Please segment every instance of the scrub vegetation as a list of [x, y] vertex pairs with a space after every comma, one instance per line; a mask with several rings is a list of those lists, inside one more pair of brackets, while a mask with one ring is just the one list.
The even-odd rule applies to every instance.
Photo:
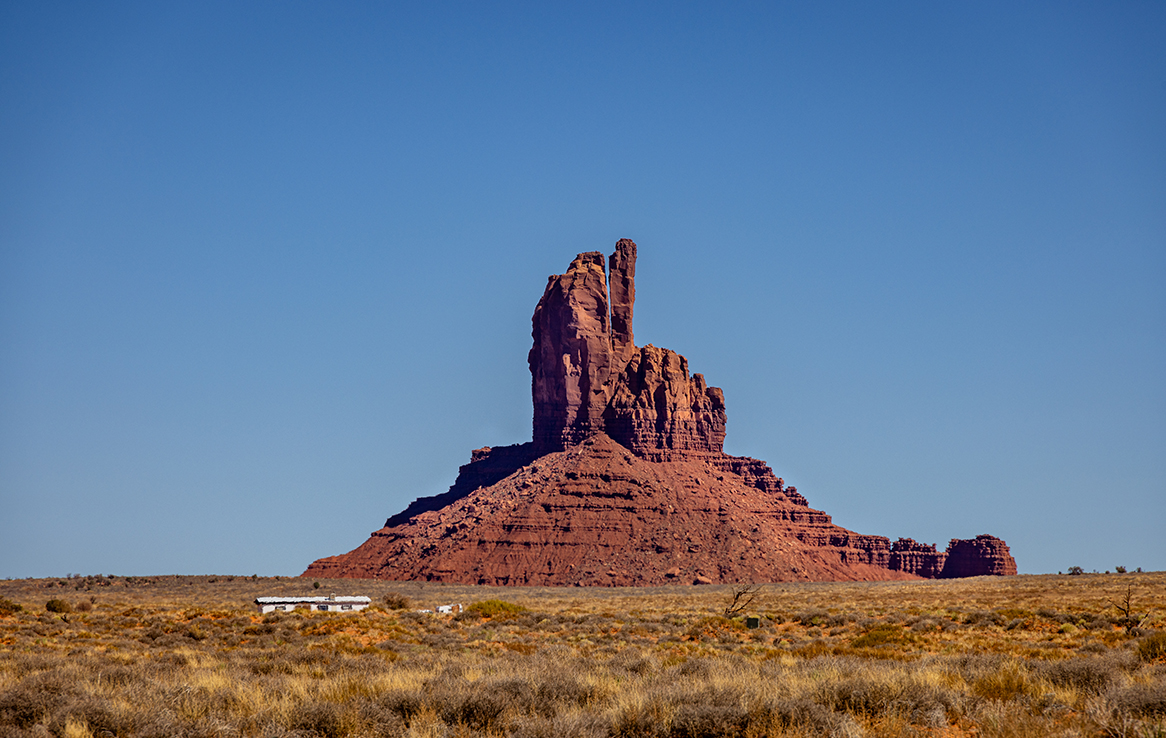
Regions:
[[[740, 585], [622, 589], [508, 588], [355, 581], [243, 577], [78, 577], [0, 582], [0, 736], [666, 736], [680, 738], [727, 736], [1166, 736], [1166, 574], [1031, 576], [944, 581], [764, 585], [747, 607], [727, 618]], [[259, 614], [251, 600], [264, 595], [316, 595], [329, 593], [372, 596], [374, 606], [357, 614], [295, 611]], [[417, 611], [460, 602], [466, 610], [448, 616]]]

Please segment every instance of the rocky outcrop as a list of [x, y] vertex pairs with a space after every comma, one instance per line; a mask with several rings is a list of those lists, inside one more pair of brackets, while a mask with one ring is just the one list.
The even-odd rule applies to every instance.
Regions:
[[968, 540], [953, 539], [949, 544], [945, 563], [939, 578], [955, 578], [988, 575], [1017, 575], [1017, 566], [1005, 542], [993, 536], [984, 534]]
[[418, 514], [438, 510], [464, 497], [477, 489], [492, 486], [531, 462], [539, 456], [532, 443], [514, 445], [493, 448], [487, 447], [475, 450], [471, 454], [471, 462], [460, 467], [457, 479], [448, 491], [439, 495], [418, 498], [403, 511], [387, 519], [384, 527], [389, 528], [404, 523]]
[[908, 539], [859, 534], [834, 525], [829, 515], [813, 508], [763, 461], [723, 453], [727, 417], [723, 392], [689, 370], [686, 358], [669, 349], [634, 345], [633, 321], [637, 248], [624, 238], [607, 261], [600, 252], [579, 253], [563, 275], [551, 275], [532, 318], [532, 347], [528, 355], [534, 410], [531, 443], [475, 450], [447, 493], [414, 501], [354, 552], [313, 562], [305, 575], [512, 585], [639, 585], [752, 581], [911, 579], [1017, 573], [1004, 541], [988, 536], [952, 541], [946, 553]]
[[776, 477], [771, 468], [763, 461], [747, 457], [736, 457], [722, 453], [708, 455], [705, 460], [712, 466], [741, 477], [747, 484], [771, 495], [782, 498], [794, 505], [808, 506], [806, 499], [798, 493], [797, 488], [793, 486], [786, 486], [784, 479]]
[[527, 358], [532, 376], [532, 395], [534, 407], [533, 444], [540, 453], [564, 449], [603, 429], [603, 413], [611, 393], [610, 381], [613, 371], [612, 345], [609, 320], [609, 307], [603, 255], [597, 251], [578, 255], [565, 274], [550, 277], [542, 298], [537, 305], [532, 321], [533, 346]]
[[633, 318], [635, 294], [635, 269], [637, 254], [636, 244], [629, 239], [620, 239], [610, 259], [610, 295], [613, 366], [622, 367], [629, 361], [634, 350]]
[[909, 538], [900, 538], [891, 546], [891, 556], [888, 564], [891, 569], [908, 573], [927, 578], [936, 578], [940, 576], [947, 557], [946, 553], [938, 552], [935, 544], [927, 544], [919, 543]]
[[322, 559], [309, 566], [306, 576], [419, 580], [498, 585], [569, 585], [636, 586], [747, 581], [840, 581], [914, 579], [913, 575], [886, 568], [891, 542], [880, 536], [861, 536], [834, 525], [826, 514], [765, 493], [738, 476], [701, 460], [654, 462], [642, 458], [601, 432], [568, 449], [542, 456], [491, 487], [480, 488], [440, 509], [426, 511], [374, 533], [361, 547], [345, 555]]
[[701, 373], [689, 376], [687, 360], [676, 352], [649, 345], [634, 354], [615, 379], [613, 393], [604, 414], [605, 431], [613, 438], [643, 458], [661, 461], [694, 453], [722, 453], [727, 420], [723, 393], [719, 388], [708, 387]]
[[701, 374], [689, 376], [687, 360], [676, 352], [649, 345], [638, 349], [634, 344], [633, 321], [637, 248], [630, 239], [621, 239], [611, 257], [610, 301], [602, 253], [590, 252], [578, 255], [563, 275], [552, 275], [532, 318], [533, 346], [527, 357], [532, 377], [532, 398], [534, 406], [533, 442], [537, 450], [544, 453], [567, 448], [598, 432], [605, 432], [644, 458], [658, 460], [670, 459], [677, 453], [721, 453], [725, 434], [726, 418], [723, 392], [707, 385]]

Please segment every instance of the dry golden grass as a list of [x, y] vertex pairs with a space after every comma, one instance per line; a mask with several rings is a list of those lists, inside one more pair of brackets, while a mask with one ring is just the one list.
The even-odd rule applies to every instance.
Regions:
[[[434, 584], [312, 580], [220, 577], [81, 578], [0, 582], [0, 735], [100, 736], [250, 735], [261, 736], [924, 736], [1166, 736], [1166, 574], [1119, 575], [1037, 576], [901, 583], [768, 584], [744, 616], [759, 617], [758, 629], [721, 616], [733, 593], [729, 586], [630, 589], [494, 588]], [[262, 595], [367, 594], [379, 604], [362, 613], [257, 613], [251, 600]], [[499, 600], [518, 606], [483, 605], [457, 616], [425, 615], [400, 608], [404, 597], [416, 609]], [[1137, 622], [1126, 621], [1116, 607], [1129, 593]]]

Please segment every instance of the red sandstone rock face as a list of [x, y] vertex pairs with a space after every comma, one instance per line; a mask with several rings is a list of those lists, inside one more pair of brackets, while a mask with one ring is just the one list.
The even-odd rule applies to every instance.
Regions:
[[531, 373], [534, 410], [533, 434], [535, 447], [540, 451], [559, 450], [578, 443], [603, 428], [603, 413], [610, 395], [609, 381], [613, 372], [612, 348], [604, 257], [600, 252], [588, 252], [577, 256], [565, 274], [551, 277], [532, 319], [534, 344], [528, 356]]
[[948, 546], [947, 555], [940, 578], [954, 578], [987, 575], [1017, 575], [1017, 566], [1004, 540], [985, 534], [969, 540], [953, 539]]
[[889, 567], [897, 571], [901, 571], [927, 578], [936, 578], [940, 576], [947, 557], [947, 553], [937, 552], [935, 544], [925, 544], [919, 543], [909, 538], [899, 538], [892, 546], [892, 550]]
[[580, 253], [564, 274], [551, 276], [532, 319], [533, 346], [527, 358], [532, 376], [533, 442], [475, 451], [447, 493], [414, 501], [354, 552], [315, 561], [304, 575], [516, 585], [639, 585], [752, 581], [915, 579], [1017, 573], [1005, 542], [990, 536], [952, 541], [944, 554], [933, 545], [858, 534], [835, 525], [761, 461], [722, 452], [727, 420], [723, 392], [707, 385], [702, 374], [689, 375], [687, 360], [676, 352], [651, 346], [635, 347], [632, 327], [636, 244], [624, 238], [610, 258], [610, 285], [602, 253]]
[[686, 359], [673, 351], [657, 348], [649, 344], [634, 354], [615, 381], [614, 391], [604, 415], [606, 433], [641, 457], [656, 460], [671, 459], [678, 452], [683, 455], [699, 452], [721, 453], [727, 420], [723, 392], [718, 388], [707, 386], [701, 373], [689, 377]]
[[420, 513], [401, 523], [376, 532], [365, 544], [348, 554], [319, 560], [309, 567], [305, 576], [422, 580], [501, 585], [654, 585], [667, 583], [914, 579], [913, 575], [888, 569], [890, 540], [877, 536], [863, 536], [833, 525], [828, 515], [758, 489], [743, 478], [704, 460], [647, 462], [601, 433], [567, 450], [540, 457], [493, 486], [480, 488], [441, 509]]
[[532, 375], [532, 397], [534, 406], [533, 443], [539, 452], [563, 450], [602, 430], [644, 458], [663, 460], [678, 452], [721, 452], [725, 435], [726, 417], [723, 393], [717, 388], [707, 386], [702, 375], [689, 376], [687, 360], [678, 353], [649, 345], [638, 349], [633, 342], [634, 283], [637, 246], [630, 239], [619, 240], [611, 257], [610, 303], [602, 253], [590, 252], [578, 255], [565, 274], [552, 276], [532, 318], [533, 345], [527, 359]]
[[615, 250], [610, 259], [610, 286], [611, 326], [613, 366], [618, 368], [625, 365], [635, 351], [633, 329], [633, 318], [635, 294], [635, 287], [634, 283], [637, 252], [636, 244], [629, 239], [622, 239], [617, 242]]

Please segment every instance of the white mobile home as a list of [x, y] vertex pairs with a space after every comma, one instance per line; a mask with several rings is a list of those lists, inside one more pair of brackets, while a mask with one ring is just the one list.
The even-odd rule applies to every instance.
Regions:
[[287, 597], [262, 597], [256, 598], [255, 603], [259, 608], [261, 613], [267, 613], [277, 611], [290, 611], [302, 606], [313, 611], [346, 612], [363, 610], [371, 604], [371, 599], [366, 596], [336, 596]]

